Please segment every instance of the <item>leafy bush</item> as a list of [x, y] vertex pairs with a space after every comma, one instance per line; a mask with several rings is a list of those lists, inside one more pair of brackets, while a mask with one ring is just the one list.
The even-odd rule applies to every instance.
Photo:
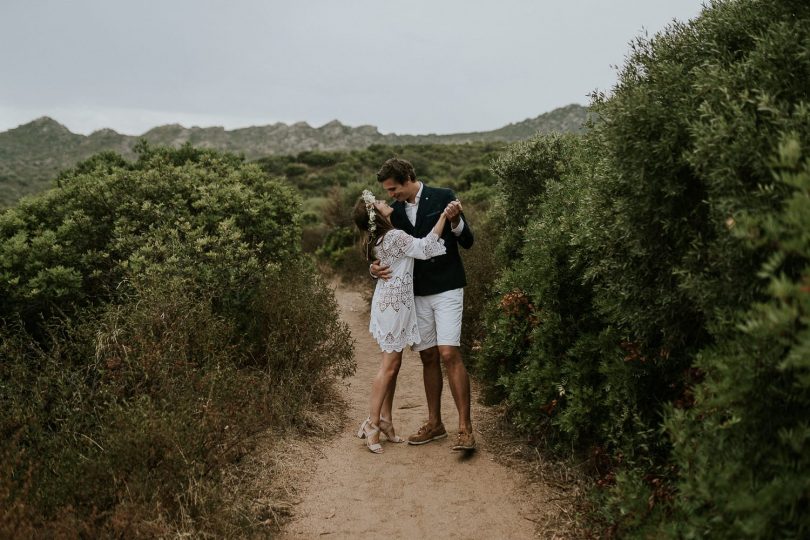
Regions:
[[365, 183], [355, 182], [348, 184], [345, 188], [338, 185], [332, 187], [328, 192], [327, 197], [319, 212], [323, 223], [325, 232], [315, 252], [321, 262], [325, 264], [342, 279], [348, 281], [355, 281], [368, 278], [368, 263], [360, 248], [361, 237], [352, 217], [355, 202], [364, 188], [379, 191], [379, 186], [375, 180], [371, 180]]
[[[808, 523], [799, 517], [807, 506], [804, 461], [807, 401], [799, 359], [807, 324], [802, 307], [807, 258], [797, 233], [806, 216], [791, 197], [791, 212], [782, 214], [786, 198], [794, 196], [800, 165], [782, 165], [792, 176], [791, 182], [774, 182], [774, 158], [787, 135], [796, 155], [803, 155], [810, 139], [810, 121], [806, 83], [810, 78], [810, 6], [799, 1], [763, 2], [751, 1], [713, 2], [694, 22], [673, 25], [655, 38], [637, 40], [612, 94], [593, 96], [596, 120], [580, 144], [545, 137], [512, 147], [496, 163], [504, 205], [495, 211], [509, 220], [502, 252], [510, 266], [496, 283], [497, 298], [487, 307], [487, 335], [475, 362], [491, 399], [506, 399], [516, 424], [560, 450], [571, 448], [596, 465], [602, 490], [596, 507], [608, 534], [638, 536], [803, 537]], [[762, 274], [772, 278], [770, 300], [762, 286]]]
[[[117, 156], [101, 156], [59, 176], [60, 187], [24, 201], [0, 215], [0, 293], [5, 300], [0, 307], [0, 318], [20, 317], [27, 327], [35, 329], [41, 319], [112, 299], [126, 290], [126, 274], [141, 272], [161, 261], [175, 261], [182, 256], [171, 251], [178, 246], [199, 256], [200, 273], [238, 285], [243, 278], [254, 281], [257, 269], [295, 256], [300, 252], [297, 202], [290, 188], [268, 179], [257, 167], [244, 164], [234, 156], [184, 147], [175, 151], [142, 147], [139, 161], [122, 167]], [[226, 251], [232, 265], [216, 259], [218, 246]], [[213, 275], [214, 269], [229, 276]], [[197, 272], [196, 268], [186, 268], [187, 273]]]
[[0, 516], [0, 532], [12, 535], [25, 531], [74, 531], [89, 536], [167, 536], [173, 534], [240, 536], [256, 532], [257, 522], [250, 519], [220, 483], [222, 468], [237, 461], [249, 448], [254, 434], [271, 426], [281, 429], [297, 424], [302, 409], [324, 398], [325, 380], [352, 372], [352, 337], [336, 316], [335, 300], [309, 260], [301, 256], [298, 200], [288, 188], [235, 157], [186, 147], [176, 150], [142, 148], [137, 163], [123, 163], [111, 156], [100, 156], [60, 176], [61, 187], [24, 202], [0, 216], [0, 266], [4, 273], [0, 355], [5, 359], [0, 366], [0, 430], [5, 435], [0, 452], [12, 464], [0, 482], [4, 511]]
[[579, 140], [576, 135], [553, 135], [537, 136], [528, 141], [514, 144], [493, 161], [493, 171], [499, 178], [498, 186], [502, 195], [503, 205], [498, 207], [501, 212], [500, 218], [510, 225], [503, 231], [499, 254], [506, 265], [519, 258], [524, 228], [535, 211], [535, 205], [543, 199], [548, 181], [557, 181], [566, 174], [571, 161], [569, 155], [577, 145]]
[[495, 256], [496, 248], [500, 240], [501, 224], [487, 212], [490, 200], [478, 200], [469, 191], [456, 194], [463, 203], [465, 217], [471, 225], [476, 240], [469, 250], [460, 250], [468, 283], [465, 289], [462, 322], [461, 346], [465, 359], [470, 358], [470, 354], [478, 351], [487, 332], [484, 322], [484, 313], [487, 305], [493, 296], [493, 284], [500, 269], [499, 262]]
[[688, 410], [671, 407], [666, 425], [674, 441], [674, 455], [678, 470], [677, 519], [667, 528], [672, 536], [701, 536], [717, 538], [802, 538], [810, 533], [808, 481], [810, 474], [808, 411], [810, 407], [810, 233], [810, 159], [802, 158], [802, 146], [796, 138], [786, 137], [777, 170], [780, 187], [791, 191], [778, 214], [741, 219], [734, 234], [753, 246], [769, 245], [776, 247], [758, 274], [767, 281], [767, 297], [739, 316], [731, 335], [701, 352], [695, 366], [705, 374], [705, 381], [695, 389], [695, 407]]
[[[695, 387], [705, 375], [700, 360], [703, 350], [724, 346], [734, 336], [740, 316], [763, 295], [758, 271], [778, 247], [773, 244], [741, 239], [737, 223], [747, 220], [770, 220], [779, 214], [788, 189], [773, 179], [772, 165], [783, 133], [792, 133], [802, 147], [810, 141], [806, 80], [810, 72], [810, 9], [804, 2], [717, 2], [692, 24], [673, 27], [668, 33], [637, 44], [611, 99], [598, 98], [594, 108], [603, 120], [591, 133], [614, 173], [598, 180], [599, 200], [607, 203], [592, 212], [604, 234], [590, 245], [586, 257], [594, 262], [587, 276], [593, 282], [600, 311], [653, 369], [646, 392], [644, 427], [657, 433], [664, 402], [678, 409], [688, 409], [694, 401]], [[654, 505], [671, 506], [667, 493], [678, 488], [677, 476], [667, 463], [670, 448], [678, 439], [657, 438], [652, 464], [642, 475], [650, 493], [641, 514], [613, 511], [620, 531], [644, 534], [646, 525], [667, 519]], [[741, 505], [752, 491], [719, 491], [705, 497], [715, 504], [728, 497]], [[618, 484], [616, 491], [622, 500], [644, 497], [635, 486]], [[718, 468], [706, 473], [722, 486], [733, 472]], [[757, 436], [752, 445], [775, 449], [773, 439]], [[764, 521], [769, 510], [763, 509], [747, 519]], [[798, 525], [786, 512], [780, 518]], [[739, 532], [758, 537], [753, 530]]]

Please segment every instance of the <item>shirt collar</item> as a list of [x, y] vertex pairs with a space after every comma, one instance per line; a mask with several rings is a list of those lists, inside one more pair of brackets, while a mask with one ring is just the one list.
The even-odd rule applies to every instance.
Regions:
[[424, 184], [420, 182], [420, 187], [415, 197], [414, 202], [415, 203], [408, 203], [406, 200], [406, 205], [411, 207], [416, 206], [418, 205], [421, 198], [422, 190], [423, 192]]

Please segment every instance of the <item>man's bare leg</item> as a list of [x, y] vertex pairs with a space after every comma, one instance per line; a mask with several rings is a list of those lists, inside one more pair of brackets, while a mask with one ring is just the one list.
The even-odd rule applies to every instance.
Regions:
[[441, 421], [441, 395], [443, 383], [442, 378], [441, 362], [438, 348], [434, 347], [420, 352], [423, 365], [423, 378], [429, 415], [428, 422], [420, 427], [418, 431], [408, 437], [409, 444], [416, 445], [424, 444], [447, 436], [447, 432]]
[[446, 371], [450, 388], [458, 411], [459, 419], [459, 430], [468, 433], [472, 431], [471, 415], [470, 380], [462, 359], [459, 347], [442, 345], [437, 347]]
[[443, 383], [439, 351], [438, 347], [433, 347], [419, 352], [423, 367], [423, 379], [428, 409], [428, 424], [432, 427], [438, 426], [441, 422], [441, 395], [443, 387]]

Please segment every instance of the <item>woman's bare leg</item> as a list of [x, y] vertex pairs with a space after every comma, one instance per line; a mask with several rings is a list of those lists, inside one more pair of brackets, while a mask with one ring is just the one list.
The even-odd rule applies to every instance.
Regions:
[[381, 409], [381, 417], [383, 417], [390, 421], [393, 421], [393, 403], [395, 392], [397, 380], [397, 376], [394, 376], [391, 380], [387, 391], [385, 395]]
[[[393, 400], [393, 393], [391, 383], [396, 380], [401, 365], [402, 351], [399, 352], [383, 352], [380, 367], [373, 381], [372, 386], [370, 409], [370, 415], [371, 420], [375, 425], [379, 425], [380, 417], [384, 401], [390, 392], [390, 407]], [[379, 441], [379, 433], [369, 440], [374, 443]], [[387, 412], [390, 414], [390, 408]]]

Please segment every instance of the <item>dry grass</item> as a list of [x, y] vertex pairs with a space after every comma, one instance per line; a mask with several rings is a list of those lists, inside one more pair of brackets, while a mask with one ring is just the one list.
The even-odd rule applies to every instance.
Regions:
[[516, 434], [508, 422], [503, 407], [498, 406], [488, 407], [474, 403], [476, 428], [485, 438], [488, 451], [494, 455], [497, 462], [517, 471], [525, 481], [524, 488], [528, 497], [532, 502], [532, 515], [523, 515], [524, 519], [533, 523], [535, 527], [535, 534], [540, 538], [558, 540], [580, 539], [589, 536], [583, 525], [583, 516], [586, 511], [584, 496], [588, 481], [582, 469], [565, 461], [555, 460], [541, 454], [538, 448]]
[[[339, 390], [340, 381], [335, 381], [325, 392], [321, 405], [316, 404], [301, 412], [299, 423], [286, 429], [269, 429], [258, 436], [254, 450], [244, 459], [224, 472], [223, 481], [226, 491], [230, 493], [230, 504], [249, 521], [257, 536], [275, 536], [284, 524], [292, 519], [294, 506], [300, 502], [300, 485], [311, 473], [313, 463], [323, 455], [323, 442], [335, 436], [345, 423], [346, 406]], [[328, 408], [322, 403], [330, 403]]]

